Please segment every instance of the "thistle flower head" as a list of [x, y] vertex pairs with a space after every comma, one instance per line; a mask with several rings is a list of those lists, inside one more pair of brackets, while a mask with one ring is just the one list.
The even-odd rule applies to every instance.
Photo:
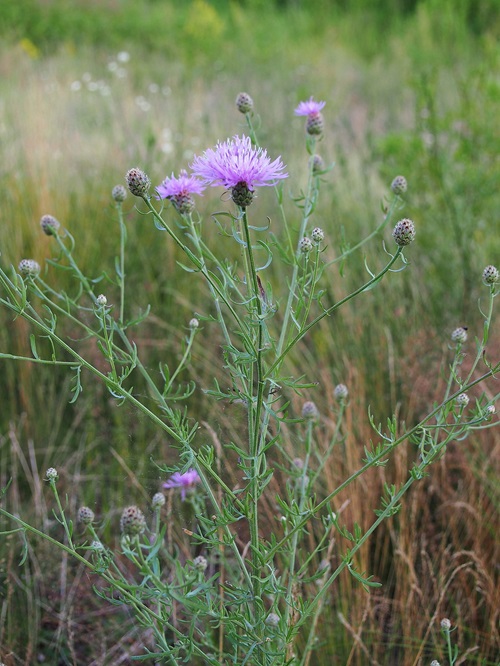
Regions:
[[458, 327], [452, 331], [451, 335], [451, 339], [452, 341], [457, 343], [458, 344], [464, 344], [467, 339], [467, 328], [465, 327]]
[[117, 185], [113, 187], [112, 192], [112, 197], [115, 202], [119, 203], [123, 202], [126, 198], [127, 193], [126, 192], [126, 188], [122, 185]]
[[100, 307], [105, 307], [107, 304], [107, 297], [103, 294], [101, 294], [96, 297], [96, 304]]
[[234, 137], [216, 145], [215, 149], [207, 149], [202, 156], [195, 157], [191, 166], [194, 175], [200, 178], [203, 182], [212, 186], [223, 186], [231, 190], [233, 198], [238, 205], [247, 206], [256, 187], [275, 185], [278, 180], [285, 178], [289, 175], [283, 172], [284, 168], [280, 157], [271, 162], [266, 150], [253, 146], [249, 137], [243, 136], [234, 136]]
[[46, 474], [46, 479], [50, 481], [54, 481], [58, 479], [58, 473], [56, 469], [52, 467], [47, 469]]
[[323, 117], [320, 111], [325, 107], [325, 102], [316, 102], [312, 97], [307, 101], [300, 102], [295, 111], [295, 115], [300, 116], [307, 116], [306, 125], [306, 133], [312, 136], [319, 136], [323, 133], [324, 125]]
[[407, 182], [404, 176], [399, 175], [394, 178], [391, 184], [391, 189], [395, 195], [400, 195], [407, 191]]
[[304, 237], [300, 239], [299, 243], [299, 247], [300, 251], [304, 254], [308, 254], [313, 248], [313, 244], [311, 240], [307, 237]]
[[94, 513], [89, 507], [83, 506], [78, 509], [77, 517], [78, 521], [86, 525], [91, 524], [94, 520]]
[[194, 568], [200, 571], [204, 571], [208, 568], [208, 563], [205, 557], [200, 555], [194, 558], [193, 563]]
[[47, 235], [55, 235], [60, 227], [60, 223], [54, 216], [46, 214], [42, 216], [40, 220], [40, 225], [43, 231]]
[[311, 237], [314, 242], [319, 243], [323, 241], [325, 235], [323, 230], [319, 227], [314, 227], [311, 233]]
[[268, 626], [273, 627], [277, 627], [281, 618], [276, 613], [270, 612], [267, 617], [265, 621]]
[[180, 214], [187, 214], [193, 211], [195, 206], [192, 194], [202, 195], [205, 185], [197, 178], [193, 176], [189, 176], [185, 170], [181, 170], [178, 178], [172, 173], [171, 177], [167, 177], [156, 189], [159, 199], [169, 199]]
[[318, 175], [323, 171], [325, 167], [323, 158], [319, 155], [315, 154], [312, 159], [312, 171], [313, 175], [317, 176]]
[[500, 272], [496, 267], [492, 265], [487, 265], [483, 271], [482, 278], [484, 283], [489, 286], [495, 284], [500, 281]]
[[461, 407], [464, 407], [468, 405], [470, 399], [469, 398], [466, 393], [460, 393], [455, 399], [456, 404]]
[[415, 227], [414, 222], [406, 218], [399, 221], [396, 225], [393, 231], [393, 236], [395, 241], [398, 246], [403, 247], [410, 244], [415, 238]]
[[18, 270], [20, 274], [24, 277], [34, 278], [38, 276], [40, 272], [40, 265], [35, 260], [29, 259], [22, 259], [18, 265]]
[[127, 507], [123, 510], [120, 521], [120, 528], [123, 535], [130, 536], [134, 536], [144, 533], [146, 526], [146, 521], [143, 513], [137, 506], [134, 505]]
[[165, 497], [163, 493], [161, 492], [157, 492], [159, 493], [155, 493], [152, 499], [152, 508], [155, 509], [161, 508], [165, 503]]
[[335, 387], [334, 391], [334, 395], [335, 399], [339, 402], [342, 402], [346, 400], [348, 396], [348, 390], [345, 384], [339, 384]]
[[310, 401], [306, 401], [303, 405], [302, 410], [302, 418], [309, 420], [313, 420], [317, 418], [319, 414], [319, 412], [314, 402]]
[[253, 101], [249, 94], [245, 92], [241, 92], [237, 95], [236, 102], [236, 106], [238, 110], [243, 114], [250, 113], [253, 109]]
[[186, 492], [195, 489], [196, 484], [200, 482], [200, 478], [197, 471], [193, 469], [189, 469], [186, 473], [175, 472], [168, 481], [163, 484], [163, 488], [167, 489], [180, 488], [181, 490], [181, 498], [183, 502], [186, 497]]
[[447, 618], [443, 618], [440, 623], [441, 628], [446, 631], [449, 631], [451, 628], [451, 621]]
[[151, 184], [151, 180], [145, 173], [145, 172], [138, 168], [131, 168], [126, 175], [126, 181], [130, 192], [134, 195], [140, 197], [147, 198]]

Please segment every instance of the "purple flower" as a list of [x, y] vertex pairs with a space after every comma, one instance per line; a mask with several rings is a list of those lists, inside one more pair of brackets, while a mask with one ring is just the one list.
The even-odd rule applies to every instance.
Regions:
[[181, 498], [184, 502], [187, 490], [191, 490], [201, 481], [197, 471], [193, 469], [189, 469], [186, 473], [175, 472], [168, 481], [163, 484], [163, 488], [168, 489], [177, 488], [181, 488]]
[[192, 194], [202, 195], [205, 185], [198, 179], [193, 176], [189, 176], [185, 170], [181, 170], [178, 178], [174, 177], [173, 172], [171, 177], [167, 177], [156, 189], [159, 199], [170, 199], [178, 212], [182, 214], [192, 212], [194, 205]]
[[215, 149], [207, 149], [202, 156], [195, 158], [191, 167], [193, 173], [201, 178], [204, 182], [213, 186], [222, 186], [233, 189], [237, 186], [245, 186], [249, 191], [253, 191], [255, 187], [275, 185], [278, 180], [288, 177], [288, 173], [283, 173], [284, 167], [280, 157], [271, 162], [266, 150], [253, 146], [249, 137], [244, 136], [236, 136], [216, 145]]
[[310, 100], [306, 101], [300, 102], [298, 106], [295, 110], [295, 115], [300, 116], [314, 116], [320, 113], [320, 112], [324, 107], [326, 103], [322, 101], [323, 102], [316, 102], [311, 95]]

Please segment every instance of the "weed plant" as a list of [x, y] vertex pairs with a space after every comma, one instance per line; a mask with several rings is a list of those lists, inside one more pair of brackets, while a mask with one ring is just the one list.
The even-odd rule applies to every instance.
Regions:
[[[285, 204], [284, 183], [289, 175], [280, 157], [272, 160], [258, 142], [259, 125], [249, 94], [241, 93], [236, 102], [247, 123], [247, 133], [218, 143], [193, 159], [189, 169], [165, 178], [152, 197], [150, 176], [137, 167], [126, 172], [128, 191], [138, 199], [137, 211], [176, 252], [177, 269], [203, 285], [202, 299], [186, 327], [182, 355], [175, 361], [163, 358], [158, 368], [150, 368], [135, 340], [135, 331], [151, 317], [147, 304], [129, 304], [127, 275], [128, 229], [122, 210], [128, 194], [121, 184], [113, 188], [119, 239], [115, 264], [91, 277], [79, 266], [74, 236], [52, 214], [41, 217], [41, 229], [54, 243], [56, 252], [43, 273], [37, 260], [24, 257], [15, 268], [0, 269], [3, 308], [25, 323], [30, 354], [3, 352], [1, 357], [69, 373], [71, 402], [76, 403], [94, 381], [99, 380], [113, 404], [139, 414], [178, 455], [177, 465], [153, 459], [164, 490], [153, 493], [148, 506], [130, 504], [119, 510], [121, 538], [117, 546], [93, 511], [60, 491], [58, 470], [50, 465], [43, 476], [53, 495], [52, 524], [33, 525], [18, 514], [6, 483], [1, 514], [11, 523], [2, 535], [22, 539], [22, 565], [28, 561], [33, 537], [61, 551], [101, 581], [94, 591], [111, 605], [126, 606], [138, 630], [142, 651], [134, 658], [163, 663], [284, 665], [316, 663], [321, 644], [321, 617], [341, 576], [350, 576], [359, 594], [372, 592], [381, 586], [363, 565], [363, 553], [379, 526], [397, 521], [410, 488], [424, 479], [432, 465], [439, 465], [451, 444], [496, 426], [495, 403], [499, 394], [487, 395], [482, 387], [500, 368], [500, 361], [490, 359], [487, 348], [500, 275], [492, 264], [483, 269], [484, 296], [480, 304], [484, 325], [469, 366], [463, 366], [467, 329], [458, 325], [451, 335], [449, 370], [441, 397], [411, 426], [395, 413], [380, 424], [369, 411], [373, 439], [366, 440], [355, 471], [327, 480], [332, 457], [340, 462], [348, 433], [349, 387], [341, 381], [332, 389], [328, 434], [321, 428], [322, 415], [312, 398], [320, 383], [308, 370], [317, 365], [314, 332], [389, 279], [395, 281], [407, 266], [406, 252], [417, 234], [412, 220], [400, 216], [407, 179], [395, 176], [378, 226], [366, 238], [326, 259], [327, 236], [314, 220], [322, 184], [331, 174], [317, 150], [324, 132], [323, 106], [312, 98], [296, 107], [295, 114], [305, 117], [306, 183], [296, 186], [291, 213]], [[190, 374], [192, 352], [216, 336], [219, 350], [210, 349], [220, 367], [203, 393], [213, 402], [212, 418], [223, 405], [238, 410], [233, 437], [220, 437], [213, 423], [199, 424], [191, 405], [197, 387]], [[333, 270], [377, 235], [380, 249], [364, 257], [366, 277], [353, 291], [335, 296], [323, 286], [330, 282]], [[210, 246], [204, 234], [208, 221], [197, 212], [195, 198], [209, 195], [208, 186], [222, 187], [225, 192], [211, 216], [219, 231], [218, 243]], [[383, 471], [379, 502], [367, 507], [359, 496], [364, 484], [372, 484], [376, 471]], [[276, 201], [273, 216], [264, 217], [254, 203], [266, 186], [274, 190]], [[345, 511], [352, 502], [372, 517], [362, 524]], [[276, 282], [269, 266], [280, 262], [286, 281]], [[338, 610], [338, 622], [355, 634], [344, 612]], [[403, 450], [406, 456], [396, 476], [391, 470]], [[176, 525], [171, 524], [175, 503], [183, 507]], [[201, 427], [210, 434], [211, 442], [198, 443]], [[40, 503], [47, 502], [38, 477], [36, 485]], [[382, 238], [388, 226], [393, 230], [386, 243]], [[368, 654], [365, 644], [357, 643], [361, 654]], [[438, 620], [439, 603], [429, 627]], [[474, 387], [484, 391], [471, 400]], [[114, 507], [102, 507], [103, 518]], [[67, 287], [57, 287], [59, 275]], [[337, 646], [329, 645], [333, 660]]]

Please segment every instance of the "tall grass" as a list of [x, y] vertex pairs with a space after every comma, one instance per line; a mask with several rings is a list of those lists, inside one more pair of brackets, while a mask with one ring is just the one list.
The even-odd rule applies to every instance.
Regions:
[[[414, 423], [439, 391], [428, 378], [432, 368], [448, 363], [448, 332], [457, 325], [471, 325], [470, 338], [480, 333], [476, 307], [480, 271], [486, 263], [498, 263], [500, 240], [497, 231], [499, 150], [495, 110], [499, 95], [494, 21], [482, 32], [470, 35], [465, 14], [453, 11], [454, 3], [424, 3], [409, 15], [392, 17], [389, 31], [380, 20], [366, 23], [366, 14], [336, 14], [336, 23], [300, 9], [283, 14], [260, 3], [258, 12], [241, 5], [185, 5], [180, 11], [165, 3], [128, 3], [122, 16], [75, 3], [73, 14], [50, 2], [50, 21], [39, 22], [43, 6], [30, 3], [0, 52], [0, 136], [2, 141], [0, 247], [6, 265], [30, 255], [43, 265], [51, 250], [37, 228], [41, 214], [54, 213], [76, 238], [80, 263], [96, 276], [112, 268], [117, 251], [110, 228], [115, 222], [109, 193], [130, 166], [144, 166], [156, 184], [216, 140], [242, 131], [241, 117], [229, 111], [240, 89], [251, 92], [266, 129], [263, 140], [271, 153], [278, 144], [290, 171], [299, 169], [301, 137], [290, 112], [296, 102], [311, 94], [328, 100], [328, 126], [321, 150], [326, 162], [335, 162], [318, 215], [330, 240], [324, 259], [333, 262], [343, 243], [353, 244], [382, 221], [379, 202], [395, 172], [409, 179], [408, 211], [420, 226], [411, 274], [401, 276], [398, 296], [382, 287], [362, 297], [363, 314], [347, 310], [330, 320], [300, 350], [307, 359], [311, 344], [321, 351], [322, 367], [311, 366], [311, 375], [323, 388], [316, 396], [326, 447], [333, 428], [332, 389], [341, 380], [349, 384], [352, 397], [344, 442], [326, 470], [325, 494], [358, 465], [372, 434], [362, 416], [369, 405], [378, 419], [393, 411]], [[326, 606], [318, 664], [416, 664], [429, 662], [441, 645], [434, 619], [448, 615], [459, 627], [458, 640], [470, 663], [494, 664], [498, 648], [498, 494], [495, 484], [500, 437], [490, 434], [457, 444], [412, 495], [400, 514], [362, 554], [361, 566], [385, 583], [380, 594], [367, 595], [345, 577]], [[53, 465], [59, 469], [72, 511], [80, 504], [91, 504], [97, 512], [115, 507], [104, 519], [103, 532], [111, 539], [124, 498], [150, 496], [161, 482], [149, 458], [171, 460], [169, 445], [139, 418], [108, 403], [105, 391], [87, 384], [82, 399], [70, 407], [68, 379], [27, 365], [19, 369], [2, 360], [0, 430], [0, 484], [14, 477], [13, 494], [18, 511], [52, 527], [51, 508], [39, 484], [40, 472]], [[22, 575], [17, 567], [19, 545], [13, 537], [0, 545], [1, 564], [0, 655], [6, 664], [34, 663], [40, 654], [49, 663], [117, 663], [142, 648], [120, 611], [108, 610], [93, 600], [90, 582], [55, 552], [32, 550]], [[157, 314], [135, 340], [153, 368], [164, 356], [180, 354], [187, 320], [203, 306], [175, 267], [178, 254], [132, 206], [126, 204], [127, 228], [135, 258], [127, 277], [133, 302], [143, 309], [150, 303]], [[407, 467], [403, 450], [391, 469], [373, 475], [350, 500], [340, 497], [337, 509], [346, 520], [368, 526], [367, 508], [377, 505], [385, 479], [395, 482]], [[237, 405], [226, 404], [218, 416], [217, 431], [206, 428], [202, 436], [207, 442], [237, 440], [243, 417]], [[193, 353], [199, 386], [207, 388], [218, 373], [218, 339]], [[7, 320], [1, 313], [0, 347], [29, 354], [23, 322]], [[337, 299], [360, 280], [352, 261], [347, 272], [335, 266], [335, 279], [324, 288]], [[201, 394], [195, 408], [198, 422], [208, 420], [212, 406]], [[286, 444], [291, 456], [301, 448], [291, 434]], [[179, 514], [171, 507], [172, 530], [179, 530]], [[23, 3], [5, 3], [1, 11], [19, 11]], [[269, 530], [275, 527], [275, 506], [269, 504]], [[207, 242], [222, 243], [214, 224]], [[267, 209], [264, 193], [257, 203], [263, 219]], [[130, 62], [119, 62], [118, 51], [130, 51]], [[228, 476], [235, 475], [235, 461], [227, 458]], [[496, 331], [489, 344], [498, 351], [500, 338]], [[277, 285], [284, 276], [274, 273], [270, 279]], [[370, 263], [371, 244], [363, 248]], [[92, 626], [92, 642], [84, 637]]]

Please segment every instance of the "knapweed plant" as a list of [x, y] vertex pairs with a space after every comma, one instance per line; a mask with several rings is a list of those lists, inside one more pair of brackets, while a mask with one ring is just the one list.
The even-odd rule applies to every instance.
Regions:
[[[128, 192], [121, 184], [112, 189], [119, 234], [118, 259], [98, 280], [90, 279], [79, 265], [73, 237], [52, 214], [41, 217], [42, 232], [52, 237], [57, 254], [43, 271], [35, 260], [22, 258], [17, 267], [0, 270], [1, 304], [14, 317], [23, 317], [30, 324], [30, 358], [2, 353], [1, 358], [66, 368], [73, 378], [71, 401], [77, 401], [90, 376], [103, 383], [118, 405], [126, 404], [150, 420], [179, 455], [176, 468], [153, 461], [165, 478], [149, 507], [125, 506], [121, 515], [119, 548], [105, 543], [93, 510], [84, 506], [72, 517], [58, 493], [58, 469], [48, 468], [45, 478], [55, 499], [59, 533], [45, 533], [8, 510], [9, 488], [4, 488], [1, 513], [11, 521], [10, 532], [19, 532], [25, 544], [31, 533], [58, 546], [104, 580], [97, 593], [114, 604], [126, 604], [146, 636], [142, 658], [168, 663], [274, 666], [315, 664], [319, 618], [339, 576], [347, 572], [358, 582], [360, 594], [379, 584], [359, 566], [358, 553], [380, 524], [397, 513], [405, 494], [445, 452], [449, 442], [465, 438], [471, 431], [496, 426], [494, 398], [469, 399], [469, 390], [500, 369], [485, 353], [500, 273], [491, 265], [484, 270], [483, 329], [472, 363], [462, 372], [463, 347], [468, 331], [458, 327], [450, 337], [449, 377], [444, 393], [420, 422], [406, 426], [392, 415], [382, 427], [368, 414], [374, 433], [373, 441], [366, 442], [360, 468], [328, 494], [321, 479], [331, 456], [336, 455], [344, 438], [344, 416], [350, 405], [347, 381], [336, 386], [333, 436], [327, 448], [317, 446], [318, 410], [312, 399], [318, 388], [305, 363], [298, 377], [289, 368], [300, 365], [299, 345], [319, 323], [337, 313], [347, 303], [408, 268], [406, 253], [416, 234], [414, 222], [401, 216], [407, 184], [403, 176], [394, 177], [379, 226], [354, 246], [331, 251], [327, 232], [315, 217], [322, 186], [332, 175], [317, 151], [324, 132], [323, 102], [305, 101], [294, 112], [306, 118], [305, 137], [307, 180], [302, 186], [289, 184], [294, 174], [259, 145], [252, 99], [244, 92], [237, 97], [237, 106], [246, 119], [246, 133], [227, 138], [193, 159], [189, 167], [169, 176], [152, 191], [151, 178], [140, 168], [131, 168], [126, 175], [127, 190], [137, 198], [137, 211], [158, 228], [158, 242], [174, 243], [183, 257], [176, 270], [189, 272], [192, 280], [208, 286], [212, 305], [189, 315], [184, 355], [174, 367], [166, 359], [158, 369], [149, 367], [134, 344], [134, 332], [150, 312], [130, 320], [126, 278], [127, 236], [122, 207]], [[199, 425], [187, 413], [197, 387], [181, 380], [189, 370], [192, 349], [205, 344], [207, 335], [222, 341], [212, 352], [219, 355], [220, 373], [210, 386], [199, 387], [215, 403], [237, 403], [247, 419], [239, 440], [198, 444]], [[410, 447], [412, 463], [401, 486], [386, 484], [379, 505], [365, 508], [373, 513], [372, 525], [365, 531], [357, 523], [345, 526], [336, 499], [372, 467], [386, 466], [397, 447]], [[359, 254], [368, 239], [378, 238], [376, 255], [365, 261], [367, 277], [352, 293], [334, 302], [325, 286], [348, 255]], [[192, 508], [182, 544], [172, 540], [164, 503], [174, 493]], [[196, 206], [196, 196], [208, 196], [213, 186], [218, 211], [212, 214], [224, 243], [210, 244]], [[276, 207], [265, 221], [253, 217], [254, 200], [263, 187], [275, 189]], [[56, 288], [60, 270], [71, 273], [78, 286], [70, 292]], [[299, 456], [291, 452], [284, 433], [294, 430], [302, 448]], [[271, 262], [281, 262], [286, 281], [273, 285]], [[97, 364], [82, 352], [91, 338], [101, 357]], [[237, 484], [224, 467], [226, 459], [235, 459]], [[273, 525], [263, 507], [271, 505], [277, 517]], [[223, 244], [238, 248], [229, 260]], [[276, 474], [283, 480], [280, 486], [270, 483]]]

